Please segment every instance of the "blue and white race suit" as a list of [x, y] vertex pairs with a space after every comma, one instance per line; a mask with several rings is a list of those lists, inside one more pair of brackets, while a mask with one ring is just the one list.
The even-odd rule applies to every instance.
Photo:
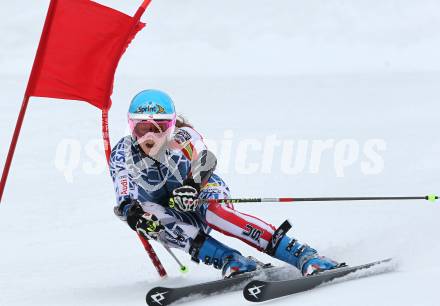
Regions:
[[[182, 186], [183, 181], [191, 176], [193, 162], [199, 153], [207, 149], [200, 134], [190, 127], [182, 127], [175, 131], [169, 144], [164, 151], [155, 158], [145, 155], [130, 135], [121, 139], [111, 151], [110, 172], [114, 182], [114, 186], [118, 205], [127, 200], [135, 199], [140, 202], [144, 210], [156, 216], [166, 228], [159, 238], [162, 243], [166, 243], [168, 246], [182, 249], [188, 252], [194, 238], [202, 231], [208, 234], [212, 228], [230, 236], [238, 238], [260, 250], [264, 250], [272, 236], [275, 227], [255, 217], [238, 212], [229, 204], [203, 204], [197, 212], [179, 212], [167, 206], [173, 189]], [[203, 199], [222, 198], [230, 197], [229, 188], [217, 174], [213, 173], [201, 188], [199, 198]], [[250, 235], [250, 231], [260, 233], [257, 235]], [[123, 215], [121, 219], [125, 221], [127, 216]]]

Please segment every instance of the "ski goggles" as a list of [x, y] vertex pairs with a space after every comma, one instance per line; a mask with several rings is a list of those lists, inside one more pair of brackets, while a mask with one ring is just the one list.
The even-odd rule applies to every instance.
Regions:
[[131, 132], [137, 137], [142, 137], [148, 133], [163, 133], [175, 125], [176, 119], [170, 120], [155, 120], [129, 119], [129, 124]]

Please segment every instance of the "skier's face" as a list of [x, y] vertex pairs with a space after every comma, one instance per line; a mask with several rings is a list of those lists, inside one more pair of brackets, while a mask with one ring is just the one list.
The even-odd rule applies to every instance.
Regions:
[[[163, 150], [168, 139], [168, 135], [162, 135], [158, 134], [148, 133], [143, 137], [137, 140], [139, 145], [145, 154], [150, 156], [154, 156], [158, 155], [159, 152], [163, 151]], [[162, 133], [160, 134], [164, 134], [166, 133]]]
[[132, 134], [143, 151], [146, 155], [154, 156], [158, 154], [164, 147], [172, 131], [174, 124], [174, 120], [130, 120], [130, 126]]

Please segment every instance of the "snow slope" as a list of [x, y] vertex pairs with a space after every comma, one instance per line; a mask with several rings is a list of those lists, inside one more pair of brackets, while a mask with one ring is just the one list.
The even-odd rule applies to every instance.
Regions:
[[[221, 159], [221, 174], [230, 185], [235, 196], [281, 196], [422, 195], [439, 191], [440, 143], [438, 132], [440, 65], [438, 58], [440, 47], [439, 21], [440, 5], [438, 1], [377, 0], [339, 1], [230, 1], [154, 1], [144, 18], [149, 24], [128, 50], [118, 70], [109, 122], [113, 144], [126, 132], [125, 112], [130, 98], [143, 87], [161, 88], [171, 93], [178, 107], [214, 145], [232, 133], [232, 146], [229, 165], [226, 157]], [[144, 305], [144, 296], [148, 289], [158, 284], [176, 285], [217, 278], [219, 273], [210, 267], [192, 264], [184, 253], [177, 253], [193, 270], [186, 277], [180, 276], [173, 261], [159, 245], [153, 245], [169, 271], [170, 278], [160, 282], [135, 235], [113, 216], [114, 197], [111, 183], [104, 166], [100, 138], [100, 112], [84, 103], [33, 99], [29, 107], [0, 211], [0, 305]], [[329, 256], [354, 264], [394, 255], [399, 261], [397, 272], [323, 288], [291, 298], [277, 300], [270, 305], [407, 305], [438, 305], [437, 288], [439, 242], [438, 204], [412, 201], [392, 202], [240, 205], [239, 209], [266, 218], [277, 226], [287, 217], [294, 223], [292, 234]], [[0, 163], [4, 162], [48, 4], [48, 0], [25, 3], [3, 2], [0, 14], [0, 97], [2, 104], [0, 115]], [[265, 155], [257, 148], [275, 134], [284, 144], [293, 141], [334, 140], [335, 144], [351, 138], [362, 147], [370, 139], [382, 139], [386, 146], [383, 171], [375, 175], [366, 175], [360, 170], [366, 157], [362, 154], [338, 176], [335, 166], [335, 148], [326, 151], [317, 170], [311, 169], [310, 152], [306, 154], [305, 168], [295, 174], [288, 174], [281, 160], [282, 148], [277, 147], [266, 168], [261, 165]], [[225, 304], [248, 305], [239, 292], [195, 302], [190, 305]], [[240, 146], [246, 140], [258, 146], [248, 156], [247, 163], [257, 163], [257, 168], [246, 172], [240, 165]], [[277, 262], [230, 238], [215, 234], [220, 239], [261, 260]], [[114, 1], [99, 1], [132, 14], [140, 1]], [[70, 162], [72, 167], [70, 173], [58, 170]], [[73, 145], [64, 155], [62, 149], [67, 140]]]

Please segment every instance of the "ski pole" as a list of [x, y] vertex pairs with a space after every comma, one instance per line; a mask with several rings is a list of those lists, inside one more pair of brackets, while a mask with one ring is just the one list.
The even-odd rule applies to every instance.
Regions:
[[167, 273], [156, 253], [147, 239], [146, 239], [139, 234], [138, 235], [138, 236], [145, 249], [157, 271], [160, 276], [160, 277], [165, 278], [167, 275]]
[[431, 195], [421, 196], [396, 196], [374, 197], [302, 197], [294, 198], [290, 197], [276, 198], [244, 198], [222, 199], [201, 199], [202, 203], [226, 203], [251, 203], [270, 202], [319, 202], [323, 201], [327, 202], [340, 201], [371, 201], [394, 200], [426, 200], [432, 202], [434, 202], [440, 198], [436, 195], [432, 194]]
[[173, 258], [178, 264], [180, 268], [180, 272], [183, 273], [187, 273], [189, 271], [187, 267], [188, 266], [183, 265], [174, 253], [167, 245], [163, 244], [164, 247]]

